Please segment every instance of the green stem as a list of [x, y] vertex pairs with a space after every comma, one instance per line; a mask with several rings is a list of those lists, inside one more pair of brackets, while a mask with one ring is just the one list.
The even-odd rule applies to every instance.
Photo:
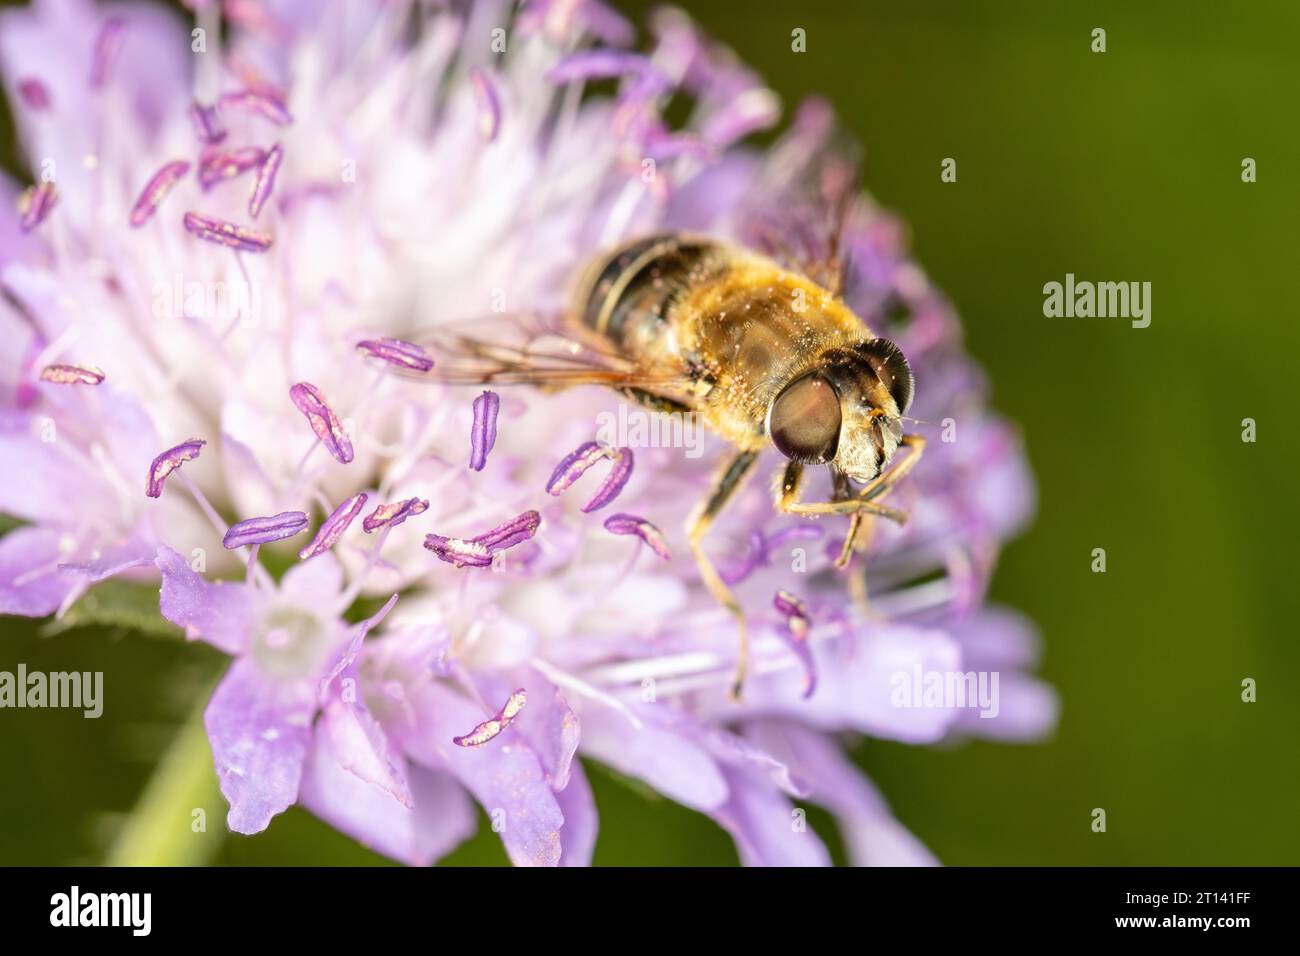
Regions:
[[223, 800], [220, 794], [200, 708], [181, 726], [111, 848], [105, 861], [108, 866], [193, 866], [207, 864], [219, 849], [226, 835]]

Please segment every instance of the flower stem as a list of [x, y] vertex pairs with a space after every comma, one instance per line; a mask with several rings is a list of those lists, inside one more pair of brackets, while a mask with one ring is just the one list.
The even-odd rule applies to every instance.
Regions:
[[200, 708], [194, 712], [179, 729], [107, 855], [105, 863], [110, 866], [182, 866], [205, 865], [216, 854], [225, 838], [224, 805], [218, 787]]

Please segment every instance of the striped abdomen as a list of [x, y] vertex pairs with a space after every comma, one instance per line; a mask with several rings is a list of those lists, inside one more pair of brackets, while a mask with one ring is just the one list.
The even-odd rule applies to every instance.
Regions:
[[722, 248], [706, 238], [660, 234], [633, 240], [597, 261], [587, 273], [578, 293], [577, 312], [582, 326], [606, 340], [618, 351], [629, 358], [646, 362], [666, 359], [668, 328], [674, 305], [688, 290], [720, 272], [725, 266]]

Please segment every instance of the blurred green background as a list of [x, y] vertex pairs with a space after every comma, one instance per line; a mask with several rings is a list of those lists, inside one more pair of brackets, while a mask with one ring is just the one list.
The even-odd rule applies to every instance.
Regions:
[[[1295, 224], [1300, 198], [1296, 4], [953, 2], [688, 3], [701, 23], [762, 73], [789, 104], [814, 91], [828, 96], [866, 147], [866, 185], [910, 222], [920, 259], [965, 316], [970, 348], [991, 373], [996, 406], [1022, 425], [1041, 491], [1035, 526], [1005, 551], [993, 596], [1032, 615], [1046, 638], [1042, 675], [1058, 688], [1065, 706], [1057, 735], [1039, 746], [972, 743], [941, 750], [865, 741], [856, 754], [903, 820], [948, 864], [1300, 864], [1296, 730], [1300, 727], [1295, 569], [1297, 454], [1288, 410], [1300, 346]], [[0, 711], [0, 863], [94, 862], [102, 858], [180, 720], [221, 668], [220, 655], [170, 640], [82, 628], [45, 640], [29, 622], [1, 621], [0, 668], [107, 670], [111, 705], [97, 722], [66, 711]], [[602, 818], [597, 863], [706, 864], [735, 862], [729, 841], [711, 822], [594, 771]], [[226, 863], [381, 863], [300, 810], [289, 811], [258, 839], [221, 838], [224, 805], [209, 804], [214, 860]], [[1070, 272], [1082, 279], [1151, 281], [1154, 321], [1142, 331], [1121, 320], [1044, 318], [1042, 285]], [[448, 863], [505, 862], [487, 827]], [[1107, 574], [1089, 572], [1094, 547], [1108, 551]], [[957, 183], [939, 181], [942, 158], [957, 159]], [[1107, 29], [1107, 53], [1090, 52], [1092, 28]], [[1107, 809], [1107, 833], [1091, 832], [1091, 808]], [[1241, 182], [1242, 158], [1258, 161], [1258, 183]], [[1240, 701], [1244, 677], [1258, 681], [1258, 703]], [[1241, 420], [1258, 421], [1258, 442], [1241, 442]], [[807, 53], [790, 51], [793, 28], [807, 30]], [[639, 19], [649, 5], [623, 4]]]

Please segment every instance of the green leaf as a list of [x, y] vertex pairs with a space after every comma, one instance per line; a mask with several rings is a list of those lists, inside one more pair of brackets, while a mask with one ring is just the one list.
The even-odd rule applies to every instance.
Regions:
[[182, 637], [182, 630], [162, 617], [159, 608], [159, 585], [115, 580], [109, 580], [94, 586], [60, 619], [52, 621], [41, 631], [46, 636], [62, 633], [76, 628], [97, 626], [125, 629], [156, 637]]

